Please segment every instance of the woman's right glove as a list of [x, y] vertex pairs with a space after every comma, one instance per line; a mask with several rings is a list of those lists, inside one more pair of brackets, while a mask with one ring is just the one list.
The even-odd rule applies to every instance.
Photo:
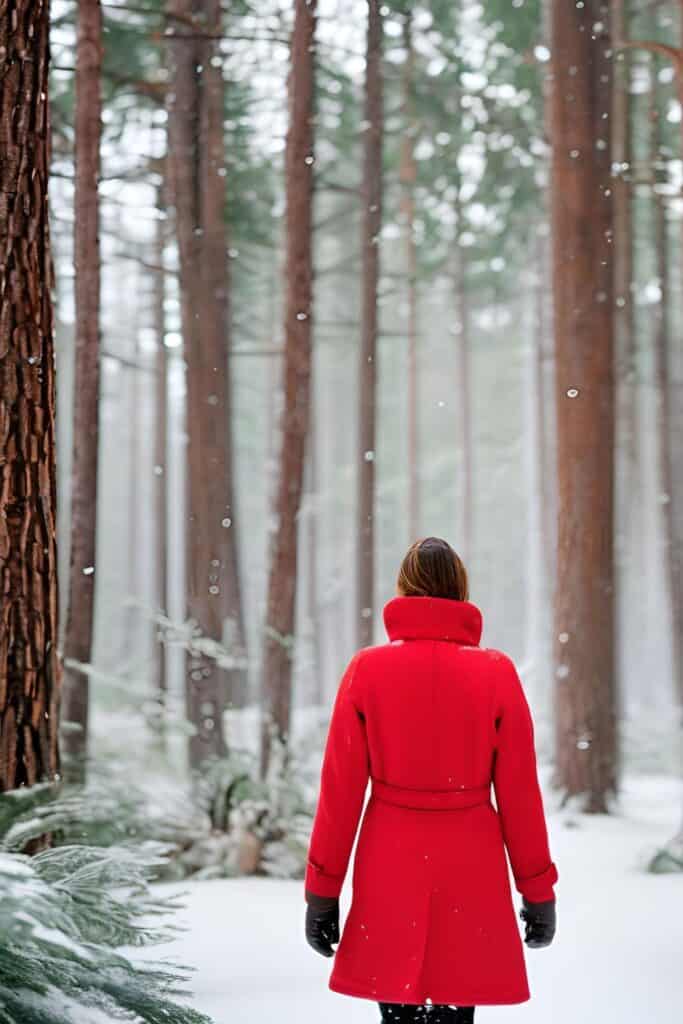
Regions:
[[552, 942], [556, 928], [556, 899], [537, 903], [530, 902], [523, 897], [523, 907], [520, 911], [520, 916], [525, 922], [526, 927], [524, 941], [531, 948], [539, 948], [547, 946]]
[[311, 947], [323, 956], [330, 957], [336, 952], [332, 947], [332, 943], [338, 943], [340, 938], [339, 927], [339, 902], [337, 898], [319, 896], [306, 890], [305, 897], [307, 904], [306, 908], [305, 931], [307, 941]]

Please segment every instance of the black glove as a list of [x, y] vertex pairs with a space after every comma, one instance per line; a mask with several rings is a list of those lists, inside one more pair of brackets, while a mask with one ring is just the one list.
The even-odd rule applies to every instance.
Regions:
[[539, 948], [547, 946], [552, 942], [556, 928], [556, 899], [536, 903], [530, 902], [523, 897], [523, 907], [518, 914], [525, 922], [526, 929], [524, 941], [531, 948]]
[[310, 946], [319, 953], [327, 957], [333, 956], [335, 952], [331, 944], [339, 942], [339, 898], [320, 896], [306, 890], [305, 896], [307, 904], [305, 926], [306, 939]]

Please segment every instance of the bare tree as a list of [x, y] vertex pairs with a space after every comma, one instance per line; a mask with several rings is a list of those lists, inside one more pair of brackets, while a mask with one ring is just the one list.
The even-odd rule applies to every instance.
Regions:
[[590, 0], [580, 6], [555, 0], [552, 10], [552, 204], [558, 482], [558, 550], [555, 601], [554, 659], [556, 667], [556, 778], [567, 795], [583, 795], [587, 811], [606, 811], [608, 794], [616, 791], [618, 772], [613, 555], [614, 421], [612, 231], [611, 153], [610, 148], [611, 57], [607, 4]]
[[383, 129], [382, 44], [382, 18], [379, 0], [368, 0], [364, 133], [364, 164], [362, 189], [363, 211], [362, 240], [362, 328], [359, 367], [359, 427], [358, 456], [357, 635], [358, 646], [366, 646], [372, 642], [373, 629], [375, 560], [374, 543], [375, 458], [376, 438], [376, 405], [379, 255], [379, 238], [382, 216], [382, 151]]
[[17, 0], [11, 5], [0, 5], [0, 342], [0, 570], [3, 598], [0, 613], [0, 788], [4, 791], [53, 777], [59, 768], [58, 725], [60, 670], [57, 652], [58, 608], [56, 534], [55, 397], [51, 250], [48, 219], [49, 111], [48, 97], [49, 33], [49, 5], [46, 0]]
[[312, 262], [312, 225], [314, 60], [316, 0], [294, 0], [295, 6], [288, 85], [289, 99], [289, 122], [286, 145], [286, 286], [284, 374], [284, 397], [279, 446], [278, 479], [274, 507], [277, 528], [271, 537], [263, 661], [263, 693], [261, 749], [261, 771], [264, 776], [268, 770], [273, 739], [287, 746], [291, 707], [292, 657], [298, 558], [297, 518], [301, 502], [306, 440], [309, 426], [311, 386]]

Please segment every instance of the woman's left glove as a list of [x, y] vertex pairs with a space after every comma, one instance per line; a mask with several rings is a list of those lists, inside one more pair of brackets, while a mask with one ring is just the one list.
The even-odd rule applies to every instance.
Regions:
[[327, 897], [317, 895], [306, 890], [305, 896], [307, 905], [306, 912], [305, 927], [306, 939], [310, 946], [323, 956], [330, 957], [336, 953], [331, 944], [339, 942], [339, 901], [337, 897]]

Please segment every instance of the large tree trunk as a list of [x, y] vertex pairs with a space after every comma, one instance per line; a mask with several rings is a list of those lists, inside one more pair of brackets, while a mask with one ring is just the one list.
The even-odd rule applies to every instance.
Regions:
[[381, 231], [383, 114], [382, 62], [382, 18], [379, 0], [368, 0], [367, 48], [366, 53], [364, 160], [362, 191], [363, 204], [362, 265], [362, 330], [359, 367], [358, 513], [357, 572], [357, 646], [369, 646], [373, 639], [375, 558], [374, 545], [374, 530], [377, 350], [378, 317], [379, 235]]
[[0, 575], [2, 594], [0, 609], [0, 791], [54, 777], [58, 769], [58, 720], [60, 669], [57, 653], [58, 613], [56, 530], [55, 411], [52, 280], [48, 216], [49, 111], [48, 103], [49, 5], [45, 0], [17, 0], [10, 6], [0, 5], [0, 306]]
[[581, 795], [589, 812], [606, 811], [608, 794], [617, 790], [617, 757], [613, 543], [614, 411], [611, 153], [609, 131], [611, 80], [610, 38], [606, 27], [596, 30], [596, 22], [606, 26], [607, 5], [591, 0], [580, 6], [555, 0], [552, 12], [552, 178], [553, 270], [558, 448], [558, 556], [555, 607], [556, 721], [557, 737], [556, 758], [557, 780], [567, 795]]
[[414, 67], [415, 57], [412, 34], [412, 9], [406, 9], [403, 18], [403, 42], [406, 54], [402, 83], [403, 130], [400, 163], [401, 199], [401, 213], [405, 238], [408, 313], [407, 318], [407, 425], [408, 529], [410, 544], [416, 539], [419, 526], [419, 459], [417, 317], [417, 253], [415, 241], [415, 189], [417, 174], [417, 167], [414, 154], [416, 126], [414, 112]]
[[62, 718], [73, 725], [64, 735], [64, 753], [72, 760], [67, 769], [74, 778], [84, 778], [87, 746], [89, 678], [80, 666], [89, 667], [92, 659], [95, 588], [99, 395], [100, 295], [99, 196], [101, 117], [102, 14], [99, 0], [83, 0], [78, 6], [75, 90], [75, 211], [74, 234], [75, 294], [75, 363], [73, 449], [71, 475], [71, 519], [68, 611], [64, 644], [65, 667]]
[[278, 481], [274, 509], [278, 529], [273, 533], [270, 554], [263, 662], [263, 693], [261, 749], [261, 771], [264, 776], [268, 773], [273, 738], [286, 749], [290, 722], [293, 642], [298, 556], [297, 518], [301, 502], [306, 439], [309, 427], [311, 375], [312, 261], [312, 222], [314, 61], [316, 0], [295, 0], [295, 18], [292, 36], [289, 81], [289, 123], [286, 146], [286, 257], [287, 279], [285, 319], [284, 386], [285, 391], [279, 443]]
[[188, 494], [187, 559], [188, 615], [205, 639], [226, 644], [235, 663], [226, 669], [207, 653], [194, 647], [187, 660], [186, 708], [188, 717], [196, 729], [189, 748], [191, 766], [197, 767], [210, 756], [222, 756], [226, 750], [222, 719], [226, 705], [239, 706], [244, 700], [246, 686], [244, 629], [239, 582], [234, 485], [229, 357], [230, 325], [224, 141], [224, 86], [217, 42], [212, 36], [219, 35], [221, 11], [219, 0], [175, 0], [169, 9], [184, 18], [201, 15], [205, 34], [177, 25], [177, 37], [170, 45], [173, 73], [172, 99], [169, 114], [169, 157], [180, 261], [181, 312], [187, 369], [187, 490]]

